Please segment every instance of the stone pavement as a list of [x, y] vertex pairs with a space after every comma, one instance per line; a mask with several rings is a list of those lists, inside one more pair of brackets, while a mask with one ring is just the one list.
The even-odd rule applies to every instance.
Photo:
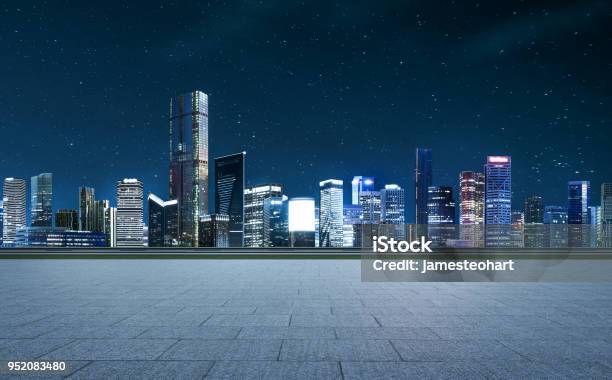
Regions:
[[[78, 379], [141, 378], [194, 379], [243, 378], [312, 379], [447, 378], [612, 378], [612, 284], [510, 283], [361, 283], [359, 260], [0, 260], [0, 363], [10, 360], [67, 361], [69, 370], [54, 375]], [[10, 377], [5, 370], [0, 377]]]

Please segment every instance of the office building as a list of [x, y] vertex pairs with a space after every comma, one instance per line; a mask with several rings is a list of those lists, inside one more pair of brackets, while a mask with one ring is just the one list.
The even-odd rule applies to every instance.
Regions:
[[124, 179], [117, 182], [117, 200], [116, 223], [116, 243], [117, 247], [143, 247], [143, 183], [137, 179]]
[[380, 190], [381, 202], [381, 223], [384, 225], [379, 228], [385, 236], [394, 238], [397, 240], [406, 240], [405, 211], [405, 190], [398, 185], [394, 184], [389, 184]]
[[448, 239], [454, 239], [455, 209], [452, 187], [446, 186], [431, 186], [428, 188], [427, 209], [427, 214], [428, 236], [434, 246], [445, 246]]
[[173, 97], [170, 102], [169, 132], [170, 147], [169, 190], [170, 200], [178, 200], [178, 218], [179, 244], [183, 246], [197, 246], [199, 239], [199, 217], [208, 213], [208, 180], [209, 172], [208, 149], [208, 95], [200, 91], [194, 91], [189, 93]]
[[319, 247], [342, 247], [343, 243], [343, 180], [329, 179], [319, 183], [320, 195], [319, 226], [318, 225], [319, 237]]
[[379, 224], [381, 220], [381, 195], [379, 191], [362, 191], [359, 196], [359, 202], [362, 208], [362, 213], [363, 217], [362, 219], [363, 223], [372, 224]]
[[72, 230], [74, 231], [79, 230], [78, 214], [77, 210], [71, 209], [61, 209], [56, 211], [55, 218], [55, 227], [59, 228], [63, 228], [67, 230]]
[[460, 195], [459, 225], [460, 233], [460, 240], [467, 242], [467, 246], [480, 248], [484, 246], [484, 221], [485, 179], [485, 174], [472, 171], [464, 171], [460, 173], [459, 183]]
[[64, 247], [79, 248], [106, 247], [106, 242], [105, 235], [99, 232], [81, 231], [67, 230], [63, 228], [53, 227], [22, 227], [17, 230], [16, 237], [15, 246], [20, 247], [44, 247], [53, 248]]
[[105, 221], [106, 225], [105, 227], [107, 243], [108, 247], [117, 247], [117, 228], [116, 230], [117, 222], [117, 207], [110, 207], [106, 210]]
[[542, 248], [546, 246], [545, 239], [544, 212], [544, 205], [541, 196], [533, 196], [527, 198], [524, 203], [524, 246], [527, 248]]
[[416, 148], [416, 155], [415, 182], [415, 224], [417, 224], [417, 233], [424, 236], [427, 232], [426, 226], [428, 221], [427, 211], [428, 213], [428, 190], [432, 183], [433, 174], [432, 173], [432, 150], [428, 148]]
[[359, 205], [352, 205], [345, 205], [343, 208], [343, 247], [356, 247], [355, 242], [356, 238], [355, 235], [357, 232], [355, 226], [362, 223], [363, 215], [363, 208]]
[[485, 168], [485, 241], [486, 247], [510, 247], [511, 199], [512, 194], [511, 185], [511, 156], [488, 156]]
[[0, 198], [0, 248], [3, 244], [3, 239], [4, 221], [4, 199], [2, 198]]
[[3, 245], [8, 246], [14, 245], [16, 237], [16, 233], [18, 229], [26, 227], [26, 184], [25, 180], [16, 178], [5, 178], [3, 185], [3, 195], [4, 199], [3, 203], [4, 207], [3, 236]]
[[359, 194], [364, 191], [373, 191], [374, 189], [375, 181], [373, 177], [354, 176], [351, 184], [351, 203], [354, 205], [359, 205]]
[[174, 199], [168, 201], [164, 201], [154, 194], [150, 193], [147, 199], [148, 209], [148, 247], [164, 247], [175, 246], [179, 244], [178, 221], [178, 200]]
[[264, 236], [263, 243], [264, 247], [289, 247], [288, 218], [288, 199], [285, 195], [278, 197], [269, 197], [264, 200], [263, 223]]
[[53, 223], [52, 200], [53, 195], [52, 184], [52, 173], [43, 173], [36, 176], [31, 177], [31, 226], [36, 227], [52, 227]]
[[601, 206], [589, 206], [589, 216], [590, 220], [588, 228], [590, 235], [590, 240], [589, 247], [594, 248], [601, 247], [603, 234], [602, 233], [602, 212]]
[[229, 247], [243, 247], [243, 241], [244, 203], [245, 173], [245, 152], [241, 152], [236, 154], [215, 158], [215, 214], [229, 215]]
[[601, 186], [601, 203], [602, 235], [602, 247], [607, 248], [612, 248], [612, 183], [603, 183]]
[[524, 230], [525, 222], [524, 213], [520, 211], [512, 211], [511, 214], [510, 237], [510, 247], [515, 248], [524, 248]]
[[290, 238], [290, 247], [315, 247], [315, 232], [316, 228], [315, 215], [315, 202], [313, 198], [305, 197], [298, 197], [289, 199], [288, 208], [288, 227]]
[[568, 246], [568, 219], [567, 208], [560, 206], [546, 206], [544, 210], [545, 236], [545, 242], [547, 247], [554, 248], [563, 248]]
[[200, 218], [200, 231], [199, 246], [203, 247], [230, 248], [230, 242], [229, 227], [230, 219], [228, 215], [212, 214], [214, 215], [205, 215]]
[[269, 198], [273, 197], [277, 198], [282, 196], [282, 189], [281, 185], [275, 184], [266, 184], [244, 189], [244, 247], [264, 247], [264, 201]]
[[568, 204], [567, 208], [568, 216], [568, 245], [571, 247], [588, 247], [590, 244], [590, 233], [588, 225], [590, 222], [589, 214], [590, 188], [590, 181], [570, 181], [568, 184]]
[[79, 187], [79, 231], [94, 231], [96, 223], [95, 214], [95, 189], [88, 187]]

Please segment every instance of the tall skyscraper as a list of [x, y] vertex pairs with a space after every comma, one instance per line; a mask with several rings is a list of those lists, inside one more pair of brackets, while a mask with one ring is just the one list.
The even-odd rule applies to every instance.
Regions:
[[148, 247], [166, 247], [178, 245], [178, 200], [174, 200], [164, 201], [154, 194], [150, 193], [147, 200], [148, 204]]
[[94, 209], [93, 213], [94, 221], [92, 231], [106, 233], [106, 224], [105, 220], [107, 211], [110, 207], [110, 200], [94, 200]]
[[405, 191], [399, 185], [393, 184], [388, 184], [380, 191], [381, 197], [381, 222], [388, 224], [405, 224]]
[[143, 183], [137, 179], [124, 179], [117, 182], [117, 194], [116, 231], [117, 247], [143, 247]]
[[544, 211], [544, 205], [541, 196], [533, 196], [527, 198], [524, 203], [524, 246], [528, 248], [541, 248], [545, 247]]
[[510, 247], [511, 205], [511, 156], [488, 156], [485, 168], [485, 217], [486, 231], [485, 242], [487, 247]]
[[17, 230], [26, 226], [26, 183], [24, 179], [10, 178], [5, 178], [3, 183], [4, 213], [3, 244], [9, 246], [14, 245], [16, 237]]
[[79, 230], [78, 214], [77, 210], [71, 209], [61, 209], [56, 211], [55, 218], [55, 226], [58, 228], [63, 228], [69, 230], [75, 231]]
[[590, 222], [588, 205], [590, 198], [590, 181], [570, 181], [568, 184], [568, 205], [567, 209], [568, 213], [568, 245], [571, 247], [587, 247], [590, 243], [590, 232], [587, 226]]
[[601, 186], [601, 219], [602, 225], [601, 229], [602, 239], [602, 247], [608, 248], [612, 248], [612, 183], [603, 183]]
[[319, 229], [319, 247], [342, 247], [343, 243], [343, 180], [329, 179], [319, 183], [320, 191]]
[[282, 189], [281, 185], [275, 184], [266, 184], [244, 189], [244, 247], [264, 247], [264, 201], [270, 197], [282, 197]]
[[484, 221], [485, 179], [485, 174], [472, 171], [462, 171], [459, 178], [460, 200], [459, 222], [460, 224], [460, 239], [469, 242], [468, 245], [474, 247], [484, 247]]
[[88, 187], [79, 187], [79, 231], [94, 231], [95, 227], [95, 189]]
[[288, 199], [285, 195], [278, 197], [269, 197], [264, 200], [263, 223], [264, 227], [264, 247], [289, 247], [288, 220]]
[[452, 187], [446, 186], [431, 186], [428, 188], [427, 209], [427, 213], [428, 235], [433, 244], [439, 246], [445, 246], [448, 240], [454, 238], [455, 210], [455, 200], [454, 202]]
[[290, 247], [315, 247], [315, 202], [313, 198], [305, 197], [298, 197], [289, 199], [288, 210], [288, 227], [290, 238]]
[[229, 247], [241, 247], [244, 245], [243, 236], [244, 228], [243, 224], [244, 220], [244, 199], [245, 177], [245, 158], [246, 152], [241, 152], [236, 154], [215, 158], [215, 214], [229, 215]]
[[359, 205], [359, 194], [364, 191], [374, 191], [374, 185], [375, 181], [373, 177], [354, 176], [351, 184], [352, 188], [351, 199], [353, 205]]
[[343, 247], [356, 247], [355, 240], [355, 234], [358, 232], [359, 228], [355, 228], [355, 225], [361, 224], [363, 219], [363, 208], [359, 205], [345, 205], [343, 209]]
[[[428, 213], [428, 189], [432, 184], [432, 180], [433, 176], [432, 171], [432, 150], [428, 148], [417, 148], [416, 151], [415, 187], [415, 213], [416, 211], [415, 224], [425, 226], [428, 220], [427, 211]], [[426, 232], [426, 226], [422, 230], [424, 235]]]
[[546, 235], [545, 240], [547, 247], [554, 248], [562, 248], [568, 246], [568, 221], [567, 208], [560, 206], [546, 206], [544, 213], [544, 222], [546, 226], [545, 231]]
[[199, 246], [204, 247], [229, 248], [229, 221], [230, 219], [228, 215], [214, 214], [212, 215], [205, 215], [200, 218], [200, 237]]
[[170, 102], [170, 116], [169, 121], [170, 139], [170, 161], [169, 190], [170, 198], [178, 201], [178, 216], [179, 244], [183, 246], [197, 246], [199, 239], [199, 217], [208, 213], [208, 177], [209, 173], [208, 150], [208, 95], [199, 91], [194, 91], [190, 93], [173, 97]]
[[52, 190], [52, 173], [43, 173], [36, 176], [31, 177], [31, 226], [36, 227], [52, 227], [53, 223], [52, 202], [53, 191]]

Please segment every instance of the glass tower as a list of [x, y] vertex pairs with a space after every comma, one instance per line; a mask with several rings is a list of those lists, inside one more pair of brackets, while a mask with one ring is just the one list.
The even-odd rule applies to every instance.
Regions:
[[229, 247], [243, 247], [243, 241], [244, 202], [245, 174], [245, 152], [242, 152], [222, 157], [215, 158], [215, 214], [220, 214], [229, 216]]
[[319, 247], [342, 247], [343, 243], [343, 180], [330, 179], [319, 182], [320, 192], [319, 227]]
[[484, 216], [485, 184], [485, 174], [472, 171], [464, 171], [460, 173], [459, 183], [460, 195], [459, 203], [460, 202], [459, 218], [460, 228], [460, 239], [467, 241], [470, 246], [477, 247], [484, 247]]
[[359, 194], [364, 191], [374, 191], [374, 185], [375, 181], [373, 177], [354, 176], [350, 186], [352, 191], [351, 196], [351, 202], [354, 206], [359, 204]]
[[568, 204], [567, 208], [568, 214], [568, 243], [570, 247], [587, 247], [590, 242], [590, 234], [586, 225], [590, 224], [589, 209], [588, 207], [590, 195], [590, 181], [570, 181], [568, 184]]
[[26, 225], [26, 183], [24, 179], [10, 178], [5, 178], [3, 185], [4, 209], [3, 232], [3, 245], [14, 245], [16, 237], [16, 233], [18, 229], [23, 229]]
[[79, 187], [79, 231], [94, 231], [95, 225], [95, 192], [93, 188], [87, 187]]
[[178, 200], [165, 201], [151, 193], [148, 197], [148, 247], [165, 247], [178, 245]]
[[455, 205], [452, 188], [448, 186], [431, 186], [428, 188], [427, 209], [427, 214], [428, 234], [434, 245], [441, 246], [445, 246], [448, 240], [453, 238], [455, 219]]
[[511, 203], [511, 156], [488, 156], [485, 168], [485, 215], [486, 233], [485, 239], [487, 247], [510, 247]]
[[198, 90], [190, 93], [173, 97], [170, 102], [169, 134], [170, 148], [169, 198], [178, 200], [178, 218], [179, 244], [183, 246], [198, 246], [198, 239], [199, 217], [208, 213], [208, 95]]
[[31, 177], [31, 226], [36, 227], [52, 227], [53, 223], [52, 204], [52, 173], [43, 173], [36, 176]]
[[116, 223], [116, 243], [117, 247], [143, 247], [143, 187], [142, 182], [136, 179], [125, 179], [117, 182], [117, 200]]
[[244, 194], [244, 247], [265, 247], [264, 240], [265, 236], [264, 227], [264, 204], [265, 200], [271, 197], [282, 197], [282, 189], [281, 185], [275, 184], [266, 184], [245, 189]]
[[264, 247], [289, 247], [288, 224], [288, 199], [285, 195], [278, 197], [269, 197], [264, 200], [263, 222], [264, 228]]

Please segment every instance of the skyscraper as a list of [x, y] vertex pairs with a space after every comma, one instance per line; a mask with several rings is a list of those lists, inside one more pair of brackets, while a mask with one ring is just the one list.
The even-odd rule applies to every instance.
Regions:
[[26, 183], [24, 179], [10, 178], [5, 178], [3, 184], [4, 212], [3, 245], [14, 246], [17, 230], [26, 226]]
[[229, 247], [243, 247], [243, 242], [244, 201], [245, 175], [245, 152], [241, 152], [236, 154], [215, 158], [215, 214], [229, 215]]
[[528, 248], [541, 248], [545, 247], [544, 212], [544, 205], [541, 196], [533, 196], [527, 198], [524, 203], [524, 246]]
[[601, 206], [589, 206], [589, 211], [590, 223], [589, 221], [590, 242], [589, 246], [593, 248], [600, 247], [601, 245], [602, 235], [601, 231], [602, 223], [602, 219]]
[[178, 218], [179, 244], [185, 246], [197, 246], [199, 239], [199, 217], [208, 213], [208, 176], [209, 172], [208, 151], [208, 95], [199, 91], [194, 91], [190, 93], [173, 97], [170, 102], [170, 116], [169, 121], [170, 139], [170, 162], [169, 189], [170, 199], [178, 200]]
[[289, 247], [288, 220], [288, 198], [284, 195], [280, 197], [269, 197], [264, 200], [263, 223], [264, 233], [264, 247]]
[[4, 222], [4, 199], [2, 198], [0, 198], [0, 248], [3, 244], [3, 240]]
[[343, 243], [343, 180], [329, 179], [319, 183], [320, 191], [319, 231], [319, 247], [342, 247]]
[[454, 238], [455, 210], [455, 203], [453, 197], [452, 187], [446, 186], [431, 186], [428, 188], [427, 209], [427, 213], [428, 235], [433, 244], [439, 246], [445, 246], [447, 241]]
[[388, 184], [380, 191], [381, 197], [381, 222], [388, 224], [405, 224], [405, 191], [399, 185], [393, 184]]
[[282, 197], [282, 189], [281, 185], [275, 184], [266, 184], [244, 189], [244, 247], [264, 247], [264, 201], [271, 197]]
[[52, 202], [52, 173], [43, 173], [36, 176], [31, 177], [31, 226], [36, 227], [52, 227], [53, 223]]
[[590, 234], [587, 226], [590, 222], [588, 205], [590, 198], [590, 181], [570, 181], [568, 184], [568, 205], [567, 209], [568, 213], [568, 245], [571, 247], [587, 247], [590, 242]]
[[375, 181], [373, 177], [354, 176], [351, 184], [352, 188], [351, 199], [353, 205], [359, 205], [359, 194], [364, 191], [374, 191], [374, 185]]
[[608, 248], [612, 248], [612, 183], [603, 183], [601, 186], [601, 219], [602, 225], [601, 229], [602, 237], [601, 244], [602, 242], [602, 247]]
[[485, 168], [485, 216], [486, 232], [485, 241], [487, 247], [506, 247], [510, 246], [511, 204], [511, 156], [488, 156]]
[[510, 239], [510, 247], [517, 248], [524, 248], [524, 233], [525, 219], [523, 211], [511, 211]]
[[468, 241], [470, 246], [475, 247], [484, 247], [484, 215], [485, 183], [485, 175], [481, 173], [470, 171], [464, 171], [460, 173], [459, 183], [460, 195], [460, 212], [459, 210], [460, 236], [460, 240]]
[[174, 200], [164, 201], [154, 194], [150, 193], [147, 200], [148, 204], [148, 247], [166, 247], [178, 245], [178, 200]]
[[568, 246], [568, 221], [567, 208], [560, 206], [546, 206], [544, 213], [544, 222], [546, 226], [545, 231], [545, 244], [551, 248], [562, 248]]
[[106, 233], [106, 224], [105, 219], [107, 211], [110, 206], [110, 200], [94, 200], [94, 209], [93, 213], [94, 221], [92, 231]]
[[58, 228], [64, 228], [68, 230], [72, 230], [74, 231], [79, 230], [78, 215], [77, 210], [71, 209], [61, 209], [56, 211], [55, 218], [55, 226]]
[[362, 208], [363, 217], [361, 222], [368, 224], [379, 224], [381, 220], [381, 193], [378, 191], [361, 191], [359, 198], [359, 202]]
[[116, 240], [117, 247], [143, 247], [143, 183], [137, 179], [124, 179], [117, 182]]
[[289, 199], [288, 210], [288, 228], [290, 236], [290, 247], [315, 247], [315, 202], [313, 198], [305, 197], [297, 197]]
[[79, 187], [79, 231], [94, 231], [95, 225], [95, 189], [88, 187]]
[[[428, 210], [427, 201], [428, 203], [428, 189], [432, 184], [432, 180], [433, 176], [432, 171], [432, 150], [428, 148], [417, 148], [416, 151], [415, 187], [415, 210], [416, 214], [415, 219], [415, 224], [425, 226], [428, 220], [427, 214]], [[426, 227], [423, 227], [418, 233], [422, 232], [426, 234]]]
[[205, 215], [200, 218], [200, 237], [199, 246], [204, 247], [229, 248], [229, 215], [214, 214], [212, 215]]
[[343, 247], [356, 247], [355, 240], [355, 235], [359, 229], [354, 226], [362, 223], [363, 215], [363, 208], [359, 205], [345, 205], [343, 208]]

